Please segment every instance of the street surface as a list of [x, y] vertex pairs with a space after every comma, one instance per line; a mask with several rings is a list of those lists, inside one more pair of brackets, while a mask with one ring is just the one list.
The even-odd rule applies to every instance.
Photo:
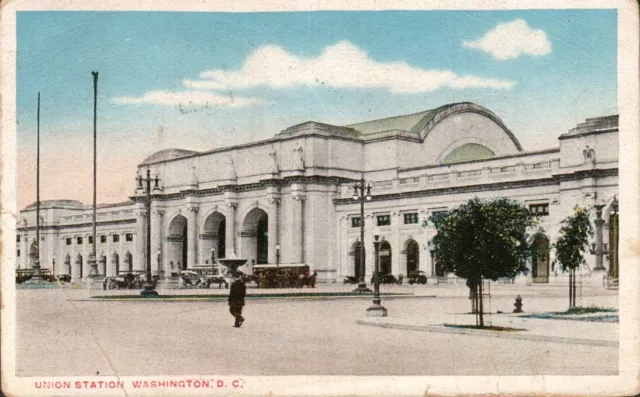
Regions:
[[[425, 332], [358, 325], [355, 320], [364, 318], [370, 299], [248, 300], [243, 316], [247, 319], [241, 328], [235, 328], [226, 302], [198, 301], [87, 301], [88, 293], [83, 290], [65, 289], [17, 290], [17, 376], [143, 375], [427, 375], [609, 375], [618, 373], [618, 351], [616, 347], [584, 345]], [[415, 287], [416, 294], [437, 296], [382, 300], [392, 317], [416, 318], [445, 313], [466, 313], [470, 306], [464, 286]], [[490, 310], [512, 312], [514, 295], [519, 291], [523, 296], [524, 310], [566, 310], [568, 299], [560, 287], [528, 287], [511, 285], [493, 289]], [[618, 308], [616, 293], [596, 288], [585, 292], [578, 304]]]

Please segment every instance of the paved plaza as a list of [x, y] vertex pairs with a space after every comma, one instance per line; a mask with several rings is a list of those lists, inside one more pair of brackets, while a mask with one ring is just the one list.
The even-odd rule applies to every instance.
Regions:
[[[378, 327], [358, 324], [357, 320], [366, 320], [365, 312], [371, 301], [366, 298], [268, 299], [249, 299], [244, 314], [247, 322], [239, 329], [233, 327], [233, 319], [224, 300], [134, 301], [95, 301], [90, 299], [88, 290], [65, 288], [17, 291], [17, 376], [142, 375], [218, 374], [223, 375], [539, 375], [610, 375], [618, 373], [618, 347], [608, 345], [512, 339]], [[473, 319], [465, 313], [469, 311], [468, 290], [462, 285], [402, 286], [395, 289], [414, 295], [387, 299], [382, 302], [390, 311], [386, 320], [398, 323], [427, 323], [444, 319], [473, 323]], [[536, 286], [500, 285], [493, 287], [488, 322], [499, 323], [511, 317], [515, 295], [521, 294], [526, 312], [566, 310], [568, 301], [563, 286]], [[571, 329], [577, 334], [592, 334], [591, 339], [616, 339], [617, 325], [558, 320], [537, 320], [545, 322], [542, 328]], [[589, 286], [582, 290], [578, 305], [618, 308], [617, 292]], [[317, 291], [329, 291], [346, 287], [320, 285]]]

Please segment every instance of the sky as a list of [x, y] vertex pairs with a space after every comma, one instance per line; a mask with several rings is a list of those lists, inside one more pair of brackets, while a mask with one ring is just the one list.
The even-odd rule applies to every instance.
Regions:
[[470, 101], [485, 107], [499, 116], [528, 151], [559, 146], [557, 137], [588, 117], [617, 114], [617, 10], [520, 10], [516, 11], [425, 11], [234, 13], [119, 12], [17, 12], [17, 103], [18, 204], [20, 209], [35, 201], [36, 115], [38, 91], [41, 95], [41, 199], [74, 199], [88, 203], [92, 201], [93, 85], [92, 71], [98, 71], [98, 202], [105, 203], [125, 201], [134, 191], [136, 166], [155, 151], [174, 147], [200, 151], [269, 138], [289, 126], [311, 120], [340, 126], [431, 109], [447, 103]]

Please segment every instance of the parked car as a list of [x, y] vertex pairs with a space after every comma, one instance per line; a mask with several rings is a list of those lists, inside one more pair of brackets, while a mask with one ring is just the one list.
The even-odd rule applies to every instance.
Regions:
[[355, 284], [359, 282], [355, 276], [348, 276], [343, 280], [344, 284]]
[[[385, 275], [380, 275], [379, 282], [381, 284], [397, 284], [398, 282], [397, 278], [394, 275], [390, 274], [383, 274]], [[371, 284], [374, 284], [374, 277], [372, 277], [371, 280]]]
[[[144, 272], [140, 271], [134, 271], [123, 274], [113, 277], [106, 277], [103, 283], [103, 290], [128, 289], [133, 289], [142, 288], [145, 281], [145, 276]], [[158, 277], [154, 276], [153, 280], [155, 284], [156, 278]]]
[[425, 272], [423, 271], [411, 271], [409, 275], [409, 284], [415, 284], [413, 283], [422, 284], [426, 284], [427, 282], [427, 277]]

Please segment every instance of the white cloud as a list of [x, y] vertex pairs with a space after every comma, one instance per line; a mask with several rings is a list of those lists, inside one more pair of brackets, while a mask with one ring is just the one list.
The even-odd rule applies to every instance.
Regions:
[[241, 69], [236, 71], [214, 70], [205, 71], [200, 74], [201, 80], [186, 80], [182, 82], [186, 87], [202, 89], [238, 89], [265, 86], [275, 88], [288, 88], [298, 86], [328, 86], [336, 88], [386, 88], [392, 93], [416, 93], [433, 91], [443, 87], [448, 87], [456, 89], [477, 88], [510, 89], [515, 83], [510, 81], [472, 76], [460, 76], [449, 70], [430, 70], [413, 67], [405, 62], [377, 62], [369, 57], [366, 52], [347, 41], [341, 41], [325, 49], [321, 55], [316, 58], [305, 59], [289, 53], [277, 45], [266, 45], [259, 48], [246, 58]]
[[257, 98], [245, 97], [238, 97], [231, 95], [220, 95], [214, 92], [200, 91], [183, 91], [179, 92], [167, 91], [150, 91], [139, 97], [116, 97], [111, 99], [111, 102], [118, 104], [154, 104], [172, 106], [200, 106], [223, 107], [239, 107], [262, 104], [261, 100]]
[[548, 55], [551, 51], [551, 44], [548, 39], [546, 34], [543, 30], [533, 29], [523, 19], [518, 19], [511, 22], [499, 24], [489, 31], [480, 39], [473, 41], [463, 41], [463, 45], [468, 48], [475, 48], [492, 54], [496, 59], [501, 60], [513, 59], [518, 57], [523, 54], [537, 56]]

